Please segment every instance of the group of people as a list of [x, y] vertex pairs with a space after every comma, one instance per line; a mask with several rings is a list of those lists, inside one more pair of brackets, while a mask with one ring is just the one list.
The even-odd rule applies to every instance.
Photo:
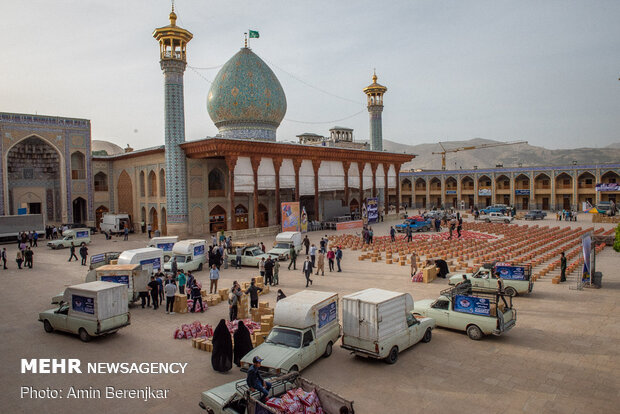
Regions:
[[37, 231], [26, 231], [22, 232], [18, 232], [17, 243], [21, 250], [22, 245], [26, 246], [27, 245], [32, 248], [33, 247], [38, 247], [38, 241], [39, 235]]
[[[79, 249], [79, 253], [81, 258], [81, 265], [86, 267], [87, 263], [88, 249], [85, 243], [83, 242], [82, 242]], [[72, 241], [70, 248], [70, 257], [68, 261], [71, 262], [74, 257], [77, 262], [78, 259], [75, 253], [76, 246], [75, 246], [73, 242]]]
[[[25, 268], [33, 269], [33, 261], [34, 253], [32, 249], [33, 247], [37, 247], [38, 234], [35, 230], [34, 232], [21, 232], [18, 236], [18, 247], [15, 259], [19, 269]], [[6, 248], [3, 248], [1, 255], [4, 269], [7, 269], [6, 263], [7, 259], [7, 254]]]
[[562, 210], [557, 212], [556, 215], [556, 219], [559, 221], [563, 221], [561, 220], [568, 221], [577, 221], [577, 213], [573, 211], [564, 209]]
[[279, 284], [279, 274], [280, 264], [278, 259], [272, 259], [270, 254], [267, 259], [263, 257], [259, 263], [259, 269], [260, 275], [265, 278], [265, 284], [275, 286]]

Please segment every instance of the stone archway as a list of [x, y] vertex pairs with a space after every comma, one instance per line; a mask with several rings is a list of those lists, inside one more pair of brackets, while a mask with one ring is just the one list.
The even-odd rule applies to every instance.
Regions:
[[152, 231], [156, 231], [159, 227], [158, 218], [158, 214], [157, 210], [153, 207], [152, 207], [149, 212], [149, 222], [151, 225]]
[[124, 169], [119, 176], [117, 187], [118, 209], [118, 213], [122, 213], [129, 214], [131, 218], [133, 215], [133, 188], [131, 179], [128, 173]]
[[243, 204], [239, 204], [235, 207], [234, 226], [235, 230], [245, 229], [249, 229], [249, 221], [248, 210]]
[[73, 222], [76, 223], [83, 223], [88, 220], [87, 211], [87, 204], [86, 200], [81, 197], [77, 197], [77, 198], [73, 200], [72, 204]]
[[162, 236], [167, 235], [167, 216], [166, 209], [167, 208], [163, 207], [161, 209], [161, 216], [160, 220], [161, 224], [161, 228], [160, 231]]
[[269, 215], [267, 207], [263, 204], [259, 202], [258, 209], [258, 217], [257, 223], [258, 227], [268, 227], [269, 219]]
[[210, 233], [214, 233], [226, 230], [226, 218], [227, 218], [225, 209], [220, 206], [221, 205], [216, 205], [209, 213], [209, 227]]
[[95, 212], [96, 216], [95, 225], [99, 230], [102, 219], [103, 215], [108, 212], [109, 212], [109, 210], [106, 206], [102, 205], [100, 205], [96, 210]]

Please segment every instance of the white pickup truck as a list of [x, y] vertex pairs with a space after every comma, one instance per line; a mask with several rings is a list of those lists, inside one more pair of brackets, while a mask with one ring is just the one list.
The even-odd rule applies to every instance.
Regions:
[[410, 294], [371, 288], [342, 297], [343, 325], [342, 348], [352, 351], [355, 355], [380, 359], [384, 359], [388, 364], [394, 364], [397, 360], [399, 353], [421, 341], [430, 342], [432, 335], [432, 330], [437, 325], [432, 318], [417, 318], [413, 315], [414, 303]]
[[508, 224], [512, 222], [514, 219], [514, 217], [505, 215], [499, 212], [489, 212], [488, 214], [482, 215], [479, 216], [479, 219], [488, 223], [493, 222], [504, 223]]

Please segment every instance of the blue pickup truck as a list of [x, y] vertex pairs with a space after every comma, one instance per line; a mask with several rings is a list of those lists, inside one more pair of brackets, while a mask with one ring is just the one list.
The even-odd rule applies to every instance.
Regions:
[[432, 227], [432, 222], [430, 219], [426, 219], [419, 217], [410, 217], [405, 219], [403, 223], [395, 226], [396, 231], [400, 233], [405, 233], [408, 226], [412, 231], [416, 232], [425, 231], [429, 231]]
[[507, 207], [499, 206], [492, 206], [480, 210], [480, 214], [482, 215], [484, 214], [488, 214], [492, 212], [497, 212], [505, 215], [508, 209]]

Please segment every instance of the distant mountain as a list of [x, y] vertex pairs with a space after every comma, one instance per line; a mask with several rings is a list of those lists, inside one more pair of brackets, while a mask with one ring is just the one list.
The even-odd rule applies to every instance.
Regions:
[[[580, 164], [620, 162], [620, 143], [615, 143], [603, 148], [592, 148], [558, 149], [552, 150], [527, 144], [521, 144], [470, 150], [454, 153], [448, 153], [446, 157], [446, 169], [470, 169], [476, 166], [480, 168], [491, 168], [501, 163], [504, 167], [531, 166], [537, 166], [570, 165], [575, 161]], [[441, 155], [433, 155], [432, 152], [438, 152], [442, 151], [438, 144], [429, 144], [407, 145], [383, 139], [384, 149], [391, 152], [415, 154], [418, 156], [410, 163], [404, 164], [402, 169], [441, 169]], [[500, 141], [477, 138], [465, 141], [452, 141], [443, 144], [446, 149], [452, 149], [461, 147], [495, 143]]]

